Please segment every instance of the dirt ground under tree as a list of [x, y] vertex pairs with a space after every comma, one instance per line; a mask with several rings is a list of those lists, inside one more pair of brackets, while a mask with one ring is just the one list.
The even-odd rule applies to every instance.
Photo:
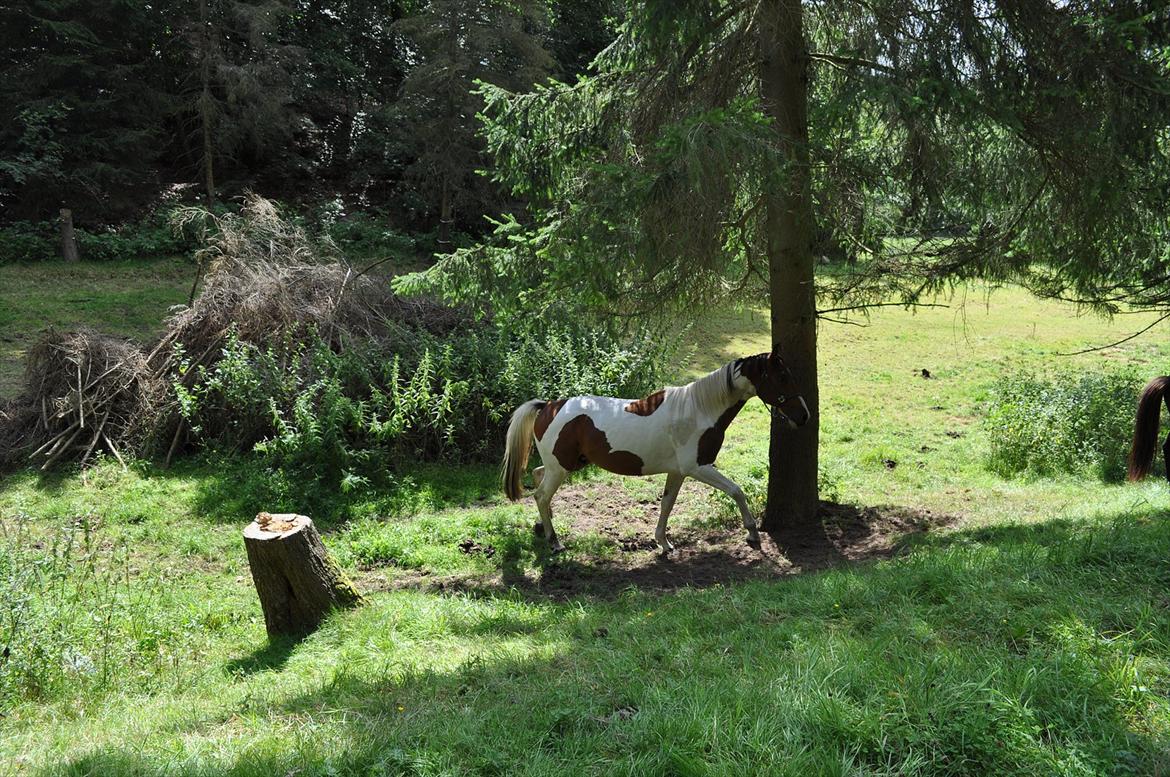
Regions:
[[[614, 597], [630, 588], [660, 592], [686, 587], [707, 587], [744, 581], [774, 579], [846, 564], [891, 557], [908, 550], [912, 537], [957, 524], [957, 517], [904, 507], [861, 507], [822, 501], [819, 526], [785, 529], [771, 535], [763, 534], [760, 548], [748, 546], [742, 527], [705, 527], [674, 520], [668, 533], [675, 550], [664, 558], [653, 537], [659, 511], [657, 500], [635, 498], [616, 482], [567, 485], [554, 499], [555, 516], [568, 551], [560, 555], [549, 554], [540, 536], [533, 539], [539, 558], [536, 569], [523, 569], [516, 559], [501, 558], [501, 571], [494, 575], [436, 575], [410, 573], [387, 580], [383, 575], [363, 576], [365, 586], [484, 593], [514, 589], [540, 598], [563, 599], [578, 596]], [[574, 539], [591, 533], [611, 542], [611, 552], [591, 554], [574, 547]], [[467, 538], [460, 546], [464, 553], [494, 556], [498, 550]], [[696, 492], [704, 487], [687, 483]]]

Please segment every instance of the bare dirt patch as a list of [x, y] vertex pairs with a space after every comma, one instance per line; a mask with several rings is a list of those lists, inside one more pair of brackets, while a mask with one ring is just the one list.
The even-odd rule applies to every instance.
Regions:
[[[539, 560], [535, 569], [522, 569], [505, 561], [501, 572], [491, 576], [433, 576], [414, 574], [393, 579], [387, 587], [488, 593], [511, 587], [537, 596], [560, 599], [581, 595], [610, 597], [630, 588], [664, 592], [683, 587], [703, 587], [750, 580], [773, 579], [836, 566], [890, 557], [906, 550], [909, 537], [955, 524], [957, 518], [919, 509], [899, 507], [860, 507], [822, 502], [818, 526], [784, 529], [772, 535], [763, 534], [761, 548], [748, 546], [743, 528], [704, 528], [704, 522], [673, 520], [669, 536], [676, 549], [668, 558], [661, 555], [653, 538], [658, 512], [657, 500], [635, 497], [617, 484], [591, 483], [563, 488], [553, 505], [566, 553], [549, 555], [543, 537], [533, 535], [532, 542]], [[592, 532], [614, 543], [605, 555], [588, 554], [581, 538]], [[692, 494], [704, 487], [692, 486]]]

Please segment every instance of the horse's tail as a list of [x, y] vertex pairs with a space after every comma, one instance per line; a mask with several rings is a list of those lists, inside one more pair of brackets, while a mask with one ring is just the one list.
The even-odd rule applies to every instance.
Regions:
[[1128, 480], [1136, 481], [1145, 477], [1150, 471], [1154, 455], [1162, 404], [1167, 387], [1170, 387], [1170, 376], [1160, 376], [1148, 381], [1139, 398], [1132, 446], [1128, 460]]
[[504, 491], [509, 500], [518, 501], [523, 494], [522, 478], [529, 458], [533, 439], [535, 421], [538, 413], [547, 403], [542, 400], [531, 400], [519, 406], [513, 413], [506, 434], [506, 446], [501, 468], [501, 473]]

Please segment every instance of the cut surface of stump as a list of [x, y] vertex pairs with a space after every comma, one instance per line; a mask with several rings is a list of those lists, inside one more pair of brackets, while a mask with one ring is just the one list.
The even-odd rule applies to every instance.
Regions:
[[332, 610], [351, 607], [361, 603], [362, 597], [331, 558], [310, 518], [295, 514], [271, 514], [262, 512], [243, 531], [249, 565], [261, 604], [269, 637], [302, 636], [314, 630]]

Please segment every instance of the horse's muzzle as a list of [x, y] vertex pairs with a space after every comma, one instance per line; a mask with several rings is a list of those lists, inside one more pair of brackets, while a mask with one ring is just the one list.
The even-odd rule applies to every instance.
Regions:
[[780, 405], [770, 405], [770, 409], [773, 416], [783, 419], [789, 428], [793, 429], [804, 426], [811, 419], [811, 413], [802, 397], [798, 396], [787, 399]]

